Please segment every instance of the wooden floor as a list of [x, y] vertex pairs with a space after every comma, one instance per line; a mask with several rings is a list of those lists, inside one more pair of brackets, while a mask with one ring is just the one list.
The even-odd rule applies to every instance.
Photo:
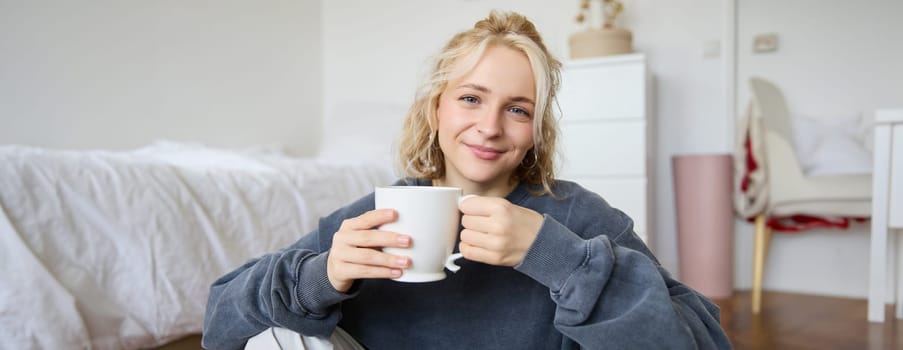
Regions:
[[722, 324], [736, 349], [886, 349], [903, 350], [903, 320], [894, 320], [891, 306], [886, 308], [886, 323], [868, 323], [867, 318], [867, 301], [863, 299], [851, 299], [776, 292], [763, 292], [762, 312], [757, 316], [752, 316], [750, 309], [750, 292], [736, 292], [730, 300], [716, 300], [722, 310]]
[[[751, 316], [749, 292], [736, 292], [731, 300], [715, 300], [721, 308], [722, 325], [728, 334], [735, 349], [741, 350], [746, 349], [808, 349], [903, 350], [903, 320], [894, 320], [891, 306], [887, 306], [885, 323], [867, 323], [867, 301], [863, 299], [850, 299], [775, 292], [763, 292], [763, 306], [762, 313], [756, 317]], [[199, 349], [200, 336], [192, 336], [160, 349], [173, 350]]]

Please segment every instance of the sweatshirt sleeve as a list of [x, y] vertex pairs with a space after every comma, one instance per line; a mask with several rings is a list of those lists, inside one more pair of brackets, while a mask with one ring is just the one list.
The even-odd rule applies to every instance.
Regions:
[[337, 292], [329, 282], [326, 272], [327, 252], [317, 253], [317, 232], [313, 231], [289, 247], [250, 261], [214, 282], [211, 287], [206, 310], [202, 343], [203, 347], [209, 349], [242, 349], [247, 340], [270, 327], [281, 327], [293, 330], [302, 334], [328, 338], [341, 317], [338, 304], [353, 295]]
[[374, 197], [371, 193], [319, 220], [318, 229], [306, 235], [291, 246], [250, 261], [215, 281], [210, 288], [203, 329], [202, 346], [207, 349], [240, 349], [244, 347], [248, 339], [271, 327], [280, 327], [292, 330], [306, 336], [329, 338], [342, 317], [341, 302], [357, 295], [359, 284], [355, 284], [348, 293], [342, 293], [334, 289], [328, 279], [326, 265], [332, 238], [344, 219], [358, 216], [374, 207]]
[[552, 298], [557, 305], [554, 320], [555, 328], [584, 348], [653, 349], [730, 349], [731, 345], [719, 323], [719, 308], [703, 296], [671, 278], [668, 272], [660, 266], [632, 229], [632, 221], [618, 211], [627, 227], [613, 239], [601, 234], [585, 239], [546, 214], [539, 233], [523, 262], [515, 268], [550, 288]]

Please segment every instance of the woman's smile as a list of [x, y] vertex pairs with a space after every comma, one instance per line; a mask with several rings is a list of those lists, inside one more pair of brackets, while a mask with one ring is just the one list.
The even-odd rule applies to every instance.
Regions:
[[500, 158], [504, 151], [495, 149], [493, 148], [476, 145], [467, 145], [471, 150], [475, 157], [484, 160], [494, 160]]

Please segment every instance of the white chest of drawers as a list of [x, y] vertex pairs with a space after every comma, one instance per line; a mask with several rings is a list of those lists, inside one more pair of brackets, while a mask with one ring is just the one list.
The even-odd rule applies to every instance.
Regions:
[[649, 78], [643, 54], [631, 54], [569, 61], [564, 64], [559, 102], [562, 116], [560, 124], [560, 178], [574, 181], [599, 194], [613, 206], [627, 213], [635, 221], [635, 231], [648, 243], [648, 233], [652, 231], [650, 204], [652, 191], [650, 174], [652, 145], [650, 141], [652, 126], [649, 116]]

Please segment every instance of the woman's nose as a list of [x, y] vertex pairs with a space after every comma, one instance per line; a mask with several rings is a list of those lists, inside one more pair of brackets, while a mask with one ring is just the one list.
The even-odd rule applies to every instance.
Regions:
[[479, 133], [485, 136], [495, 136], [501, 133], [502, 123], [501, 124], [502, 117], [502, 113], [494, 110], [488, 110], [487, 112], [482, 114], [476, 124], [477, 130]]

